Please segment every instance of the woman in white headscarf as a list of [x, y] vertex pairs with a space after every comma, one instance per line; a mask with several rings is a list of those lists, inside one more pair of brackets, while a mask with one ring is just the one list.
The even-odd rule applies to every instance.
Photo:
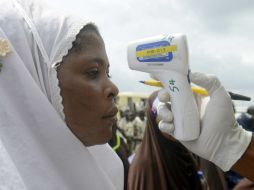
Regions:
[[49, 190], [53, 189], [70, 190], [118, 190], [123, 189], [123, 167], [120, 160], [107, 144], [111, 136], [111, 132], [117, 110], [113, 100], [118, 92], [117, 88], [110, 80], [108, 75], [109, 65], [103, 41], [97, 29], [94, 25], [50, 9], [39, 2], [28, 0], [1, 0], [0, 5], [0, 95], [1, 99], [0, 112], [0, 189], [6, 189]]

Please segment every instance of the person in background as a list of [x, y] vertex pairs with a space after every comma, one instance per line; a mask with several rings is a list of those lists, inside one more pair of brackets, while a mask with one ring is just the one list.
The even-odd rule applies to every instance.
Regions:
[[248, 113], [253, 116], [254, 116], [254, 105], [252, 105], [248, 107], [247, 112]]
[[[237, 118], [237, 122], [245, 129], [252, 132], [253, 134], [254, 130], [254, 107], [253, 105], [248, 107], [246, 113], [243, 113]], [[254, 182], [249, 180], [248, 179], [241, 176], [235, 172], [231, 171], [231, 173], [230, 173], [233, 179], [232, 181], [235, 180], [234, 186], [233, 190], [254, 190]]]
[[142, 141], [146, 124], [146, 119], [145, 114], [144, 107], [140, 108], [139, 107], [136, 111], [135, 117], [132, 123], [133, 125], [133, 129], [134, 131], [132, 141], [132, 153], [135, 153], [136, 150]]
[[247, 109], [246, 113], [241, 113], [241, 115], [237, 118], [237, 122], [245, 129], [249, 131], [254, 132], [254, 106], [249, 106]]
[[137, 150], [133, 159], [130, 166], [128, 180], [128, 190], [143, 190], [166, 189], [191, 189], [189, 190], [195, 189], [196, 190], [207, 189], [205, 182], [202, 186], [203, 176], [198, 174], [198, 167], [196, 162], [194, 158], [190, 152], [179, 142], [171, 136], [167, 134], [161, 132], [158, 126], [157, 121], [157, 114], [153, 106], [153, 102], [157, 95], [157, 93], [153, 93], [148, 99], [147, 114], [147, 123], [144, 135], [142, 142]]
[[[41, 1], [25, 0], [1, 0], [0, 5], [0, 62], [1, 66], [0, 79], [0, 95], [1, 99], [0, 114], [0, 189], [39, 190], [51, 190], [55, 189], [68, 190], [122, 190], [124, 175], [122, 161], [107, 143], [112, 135], [112, 127], [116, 120], [117, 108], [115, 104], [115, 99], [118, 93], [118, 88], [111, 82], [109, 72], [110, 67], [103, 40], [97, 28], [94, 24], [47, 7]], [[10, 167], [5, 167], [8, 162]]]
[[119, 128], [123, 131], [124, 135], [125, 136], [126, 136], [128, 148], [131, 152], [132, 153], [134, 152], [136, 143], [135, 136], [135, 118], [136, 116], [134, 112], [129, 109], [126, 109], [124, 112], [124, 118], [120, 119], [118, 123]]
[[123, 136], [121, 131], [117, 125], [116, 122], [113, 126], [112, 133], [113, 133], [112, 137], [109, 142], [109, 144], [112, 148], [117, 154], [119, 156], [123, 163], [124, 169], [124, 190], [127, 190], [127, 182], [129, 167], [130, 163], [129, 165], [128, 157], [130, 156], [130, 151], [128, 148], [127, 144], [126, 144], [124, 136]]
[[135, 108], [136, 106], [136, 110], [135, 125], [135, 137], [141, 141], [142, 141], [143, 136], [144, 134], [146, 123], [146, 115], [144, 102], [137, 102]]
[[145, 111], [143, 108], [142, 110], [138, 110], [136, 116], [134, 120], [135, 132], [134, 137], [141, 141], [142, 141], [142, 140], [144, 133], [146, 124], [146, 120]]

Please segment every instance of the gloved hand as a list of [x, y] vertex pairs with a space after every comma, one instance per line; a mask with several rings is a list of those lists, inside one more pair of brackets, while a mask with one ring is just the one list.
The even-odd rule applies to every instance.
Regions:
[[[231, 99], [229, 95], [216, 77], [212, 75], [207, 75], [200, 73], [193, 73], [191, 76], [191, 81], [196, 84], [206, 89], [209, 93], [210, 99], [206, 106], [204, 110], [203, 116], [201, 118], [201, 132], [199, 138], [195, 140], [191, 141], [181, 141], [181, 143], [191, 151], [197, 155], [211, 161], [225, 171], [229, 170], [243, 154], [247, 148], [250, 142], [252, 137], [252, 133], [245, 130], [236, 122], [233, 109], [233, 105]], [[164, 115], [161, 117], [162, 121], [160, 123], [165, 127], [168, 123], [172, 123], [172, 114], [169, 114], [170, 122], [166, 119], [167, 112], [162, 111], [167, 107], [162, 105], [159, 106], [164, 108], [160, 111], [158, 109], [158, 115]], [[165, 91], [163, 91], [157, 96], [161, 97], [159, 99], [165, 102], [166, 98]], [[168, 132], [165, 128], [162, 132]], [[170, 134], [173, 135], [171, 128]]]

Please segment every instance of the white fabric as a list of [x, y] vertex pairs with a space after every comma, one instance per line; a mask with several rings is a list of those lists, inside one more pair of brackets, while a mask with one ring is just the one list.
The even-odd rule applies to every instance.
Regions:
[[53, 190], [100, 190], [104, 189], [111, 190], [118, 190], [123, 189], [123, 167], [120, 160], [107, 144], [95, 146], [89, 149], [82, 144], [73, 134], [66, 125], [64, 121], [63, 107], [61, 103], [60, 91], [54, 65], [62, 60], [63, 56], [67, 54], [77, 34], [86, 22], [74, 18], [46, 7], [37, 1], [25, 0], [0, 0], [0, 37], [8, 40], [11, 46], [11, 53], [4, 57], [0, 57], [0, 61], [3, 65], [0, 74], [0, 183], [0, 189]]
[[198, 139], [193, 141], [181, 141], [183, 145], [196, 154], [214, 163], [218, 166], [225, 171], [229, 170], [237, 161], [243, 154], [246, 150], [251, 141], [252, 136], [251, 132], [245, 130], [236, 122], [233, 110], [233, 105], [232, 101], [230, 97], [220, 82], [215, 76], [211, 75], [207, 75], [200, 73], [193, 73], [191, 78], [192, 82], [206, 89], [209, 93], [210, 98], [205, 98], [200, 106], [201, 114], [201, 133]]

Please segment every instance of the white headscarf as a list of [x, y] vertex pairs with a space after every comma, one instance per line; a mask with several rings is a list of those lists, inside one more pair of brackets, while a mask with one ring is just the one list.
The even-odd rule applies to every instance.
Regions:
[[39, 2], [30, 0], [0, 0], [0, 39], [9, 43], [11, 52], [4, 56], [0, 56], [0, 63], [2, 63], [2, 69], [0, 73], [0, 189], [57, 190], [118, 190], [123, 189], [123, 167], [121, 162], [117, 155], [111, 149], [108, 144], [95, 146], [88, 148], [83, 145], [69, 129], [65, 124], [63, 110], [56, 72], [53, 66], [60, 61], [67, 53], [80, 30], [86, 23], [74, 18], [52, 10]]

